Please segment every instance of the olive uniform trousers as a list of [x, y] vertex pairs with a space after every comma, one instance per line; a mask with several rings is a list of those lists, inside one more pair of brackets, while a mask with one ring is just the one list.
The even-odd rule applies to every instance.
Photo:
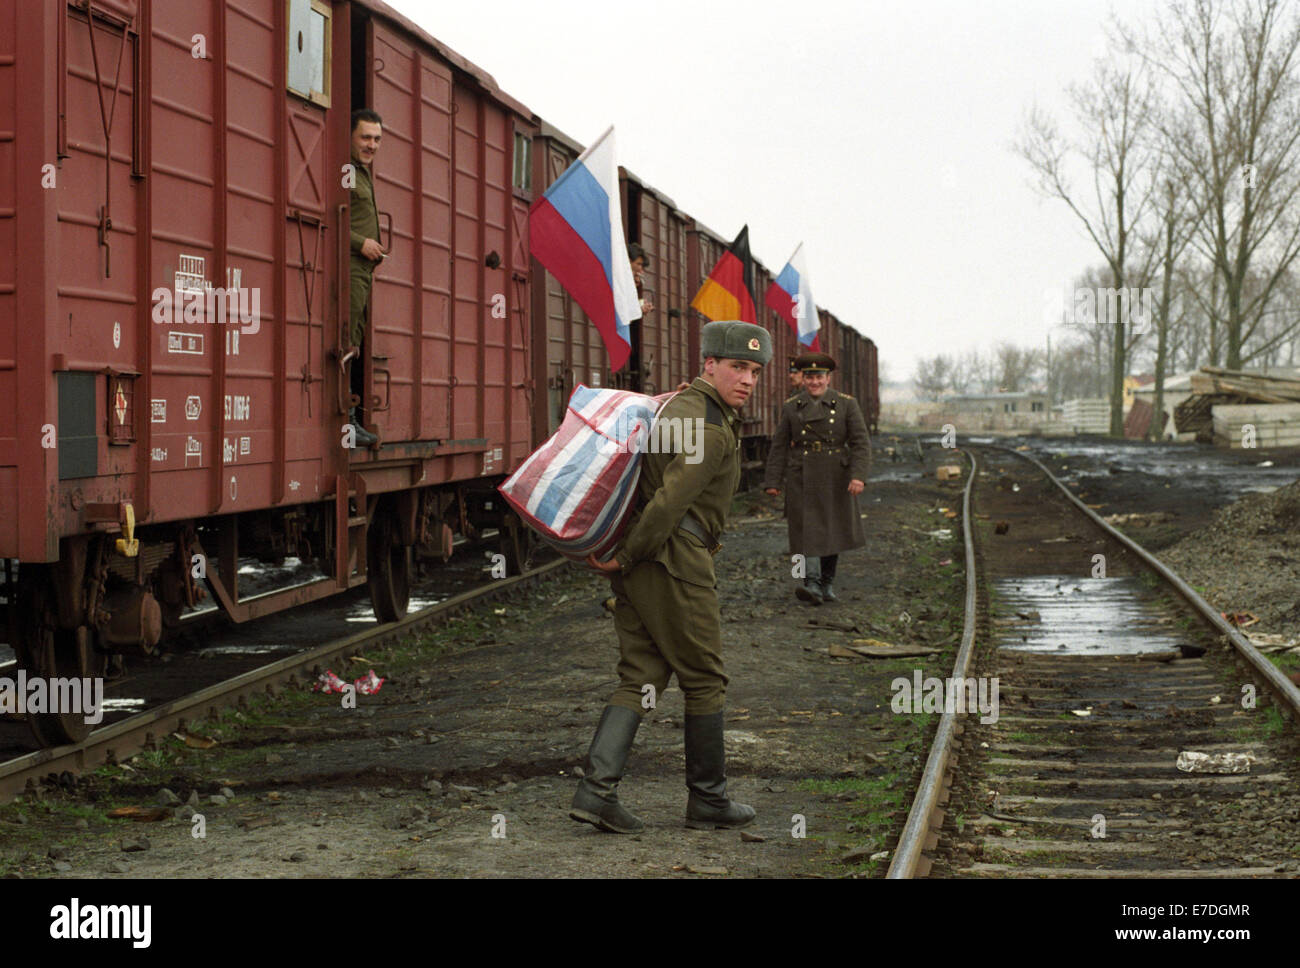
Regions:
[[708, 715], [724, 710], [727, 679], [722, 658], [719, 607], [715, 588], [676, 579], [658, 561], [643, 561], [624, 574], [612, 575], [611, 584], [616, 599], [614, 617], [620, 644], [619, 685], [609, 702], [634, 710], [643, 716], [652, 707], [644, 686], [654, 686], [653, 701], [657, 703], [674, 672], [685, 697], [686, 715]]
[[375, 263], [355, 256], [351, 259], [350, 272], [350, 338], [353, 346], [360, 347], [365, 333], [365, 313], [370, 294]]

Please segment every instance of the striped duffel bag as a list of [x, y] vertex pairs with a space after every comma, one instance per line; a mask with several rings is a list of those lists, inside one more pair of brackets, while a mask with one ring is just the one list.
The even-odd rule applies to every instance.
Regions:
[[630, 391], [594, 389], [578, 384], [570, 399], [565, 417], [558, 431], [527, 459], [499, 488], [504, 498], [540, 537], [567, 557], [580, 562], [593, 552], [601, 562], [611, 557], [633, 512], [642, 453], [657, 411], [675, 394], [669, 393], [654, 397]]

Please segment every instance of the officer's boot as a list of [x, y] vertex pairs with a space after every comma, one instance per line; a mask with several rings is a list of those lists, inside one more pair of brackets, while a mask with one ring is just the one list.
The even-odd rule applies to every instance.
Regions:
[[818, 576], [809, 576], [804, 579], [804, 585], [796, 588], [795, 595], [800, 600], [815, 605], [820, 605], [822, 601], [820, 582]]
[[629, 834], [641, 832], [644, 828], [643, 822], [625, 809], [618, 800], [617, 786], [623, 775], [627, 756], [640, 724], [641, 715], [623, 706], [609, 705], [604, 710], [586, 760], [585, 774], [573, 799], [569, 815], [572, 819], [592, 824], [605, 831]]
[[832, 588], [837, 566], [838, 556], [823, 556], [820, 561], [820, 590], [823, 600], [827, 603], [834, 603], [839, 601]]
[[350, 422], [354, 428], [356, 442], [360, 447], [369, 448], [378, 443], [379, 439], [376, 435], [367, 430], [362, 423], [358, 407], [353, 407], [350, 412]]
[[685, 747], [686, 781], [689, 792], [685, 826], [694, 829], [723, 829], [744, 827], [755, 819], [753, 807], [727, 799], [726, 790], [723, 712], [712, 715], [685, 715]]

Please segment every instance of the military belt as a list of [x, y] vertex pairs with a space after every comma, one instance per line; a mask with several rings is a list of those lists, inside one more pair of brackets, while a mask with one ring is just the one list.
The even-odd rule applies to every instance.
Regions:
[[805, 455], [811, 453], [824, 454], [828, 455], [846, 452], [847, 448], [841, 447], [824, 447], [821, 441], [814, 441], [810, 443], [800, 444], [796, 442], [791, 446], [802, 446]]
[[710, 554], [715, 554], [722, 546], [714, 536], [689, 510], [679, 522], [679, 527], [684, 531], [693, 535], [703, 541]]

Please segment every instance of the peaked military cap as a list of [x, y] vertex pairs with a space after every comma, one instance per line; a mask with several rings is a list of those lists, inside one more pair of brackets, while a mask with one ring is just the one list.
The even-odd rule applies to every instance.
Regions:
[[765, 365], [772, 359], [771, 335], [763, 327], [739, 321], [713, 321], [701, 328], [701, 356], [752, 361]]
[[804, 354], [795, 360], [795, 366], [802, 371], [829, 372], [837, 368], [836, 362], [829, 354], [813, 352]]

